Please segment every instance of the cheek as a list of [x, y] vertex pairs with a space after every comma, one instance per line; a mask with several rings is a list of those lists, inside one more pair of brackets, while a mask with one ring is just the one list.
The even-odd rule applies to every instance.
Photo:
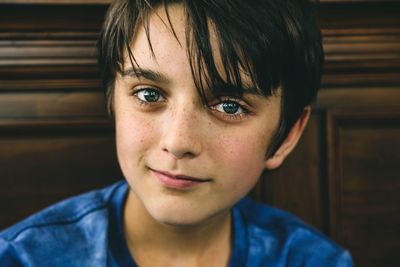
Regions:
[[265, 159], [265, 155], [269, 141], [269, 129], [265, 129], [264, 131], [257, 131], [253, 129], [238, 129], [238, 131], [233, 131], [228, 134], [223, 134], [219, 135], [220, 137], [215, 145], [219, 151], [223, 152], [226, 158], [233, 163], [237, 163], [250, 161], [255, 161], [255, 163], [263, 162]]
[[264, 134], [256, 134], [254, 135], [250, 134], [238, 136], [230, 136], [226, 138], [222, 138], [219, 140], [217, 148], [219, 152], [220, 162], [223, 161], [224, 171], [225, 173], [229, 174], [231, 180], [233, 180], [235, 184], [249, 183], [249, 186], [253, 185], [258, 179], [264, 167], [265, 155], [268, 143], [268, 137]]
[[139, 161], [147, 147], [152, 143], [152, 139], [149, 133], [154, 133], [153, 126], [149, 123], [141, 120], [132, 116], [124, 116], [122, 113], [121, 116], [116, 117], [116, 122], [115, 126], [116, 132], [116, 140], [117, 152], [120, 163], [123, 170], [128, 166], [133, 166], [133, 161]]
[[140, 120], [132, 119], [123, 119], [123, 118], [116, 121], [116, 133], [117, 143], [120, 143], [124, 145], [128, 145], [128, 147], [131, 143], [138, 144], [145, 143], [148, 138], [148, 133], [151, 133], [153, 128], [151, 124], [147, 123], [141, 123]]

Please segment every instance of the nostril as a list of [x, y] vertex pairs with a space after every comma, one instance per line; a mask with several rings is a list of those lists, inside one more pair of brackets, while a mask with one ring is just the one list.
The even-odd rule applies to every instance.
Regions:
[[196, 154], [191, 151], [190, 151], [187, 149], [173, 149], [163, 148], [163, 151], [169, 154], [175, 158], [176, 159], [188, 158], [192, 158], [196, 157]]

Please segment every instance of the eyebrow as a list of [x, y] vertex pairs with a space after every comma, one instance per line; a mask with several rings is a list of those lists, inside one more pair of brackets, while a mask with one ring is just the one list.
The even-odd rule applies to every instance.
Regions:
[[129, 77], [141, 79], [141, 78], [152, 81], [156, 82], [165, 83], [170, 83], [170, 81], [166, 76], [159, 72], [147, 69], [137, 68], [138, 69], [129, 68], [127, 69], [122, 71], [122, 77], [124, 77], [129, 76]]
[[[140, 79], [144, 79], [155, 82], [167, 84], [171, 83], [170, 79], [162, 73], [148, 69], [140, 68], [134, 69], [131, 67], [122, 71], [122, 77], [128, 76], [134, 78]], [[220, 90], [216, 95], [225, 96], [240, 96], [232, 92], [240, 92], [243, 88], [243, 95], [247, 95], [264, 96], [256, 87], [252, 86], [244, 86], [241, 88], [236, 87], [235, 85], [230, 85], [226, 84]]]

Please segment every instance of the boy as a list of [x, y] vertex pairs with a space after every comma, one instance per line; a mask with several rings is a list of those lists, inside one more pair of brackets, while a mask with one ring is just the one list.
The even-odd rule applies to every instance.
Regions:
[[110, 8], [99, 42], [99, 55], [109, 108], [115, 119], [118, 159], [126, 181], [57, 204], [0, 234], [0, 266], [352, 266], [349, 254], [287, 213], [255, 203], [244, 197], [255, 184], [264, 168], [273, 169], [278, 168], [297, 143], [310, 116], [310, 104], [316, 93], [319, 83], [323, 55], [320, 35], [311, 5], [304, 0], [267, 0], [185, 1], [117, 0]]

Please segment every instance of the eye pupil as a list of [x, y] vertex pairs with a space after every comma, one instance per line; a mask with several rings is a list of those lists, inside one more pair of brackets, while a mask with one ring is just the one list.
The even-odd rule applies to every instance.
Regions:
[[224, 111], [225, 112], [229, 114], [234, 114], [239, 110], [239, 106], [238, 103], [232, 102], [226, 102], [224, 103], [223, 103], [222, 107]]
[[160, 97], [160, 93], [156, 91], [152, 90], [145, 90], [143, 93], [143, 97], [144, 97], [146, 101], [151, 102], [156, 102], [158, 101]]

